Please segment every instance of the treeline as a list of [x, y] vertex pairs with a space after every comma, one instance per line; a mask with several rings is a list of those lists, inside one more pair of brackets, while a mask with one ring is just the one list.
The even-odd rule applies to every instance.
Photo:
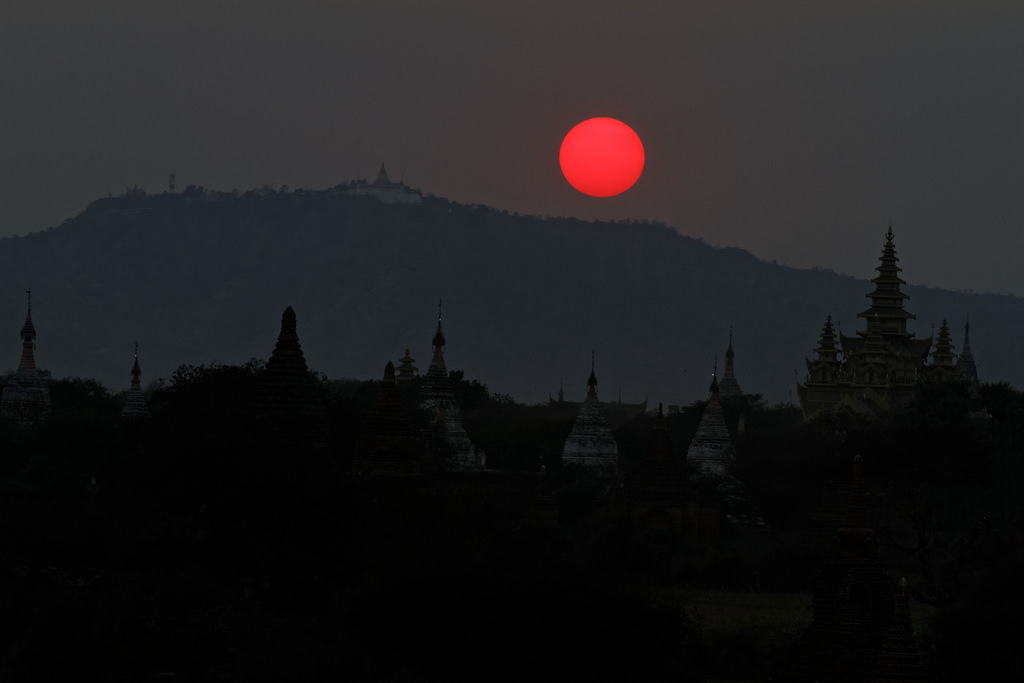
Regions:
[[[716, 556], [693, 561], [682, 573], [665, 574], [642, 531], [606, 514], [616, 487], [597, 487], [560, 468], [560, 452], [577, 412], [574, 403], [521, 405], [458, 372], [451, 373], [468, 434], [506, 479], [471, 479], [467, 487], [441, 475], [383, 490], [348, 476], [355, 439], [380, 393], [380, 383], [310, 377], [323, 404], [331, 441], [327, 452], [279, 441], [250, 409], [265, 366], [255, 359], [242, 365], [184, 366], [147, 390], [148, 420], [127, 423], [119, 418], [125, 398], [86, 378], [51, 381], [52, 418], [35, 431], [0, 425], [0, 607], [4, 612], [0, 673], [8, 680], [28, 679], [40, 670], [144, 677], [164, 668], [202, 677], [222, 666], [245, 678], [344, 673], [358, 680], [382, 680], [410, 670], [440, 673], [458, 665], [446, 651], [453, 637], [466, 645], [465, 666], [503, 661], [514, 678], [552, 675], [538, 659], [495, 660], [510, 648], [536, 647], [556, 661], [577, 663], [557, 675], [610, 672], [627, 677], [646, 665], [647, 679], [697, 677], [698, 641], [684, 606], [622, 588], [651, 581], [668, 586], [810, 591], [816, 555], [800, 545], [812, 517], [831, 500], [843, 501], [854, 454], [865, 456], [866, 488], [891, 571], [910, 576], [915, 597], [940, 609], [932, 639], [957, 639], [961, 651], [982, 653], [1005, 646], [1007, 636], [981, 618], [995, 601], [1004, 611], [1021, 605], [1021, 592], [1011, 578], [1022, 562], [1020, 499], [1024, 395], [1005, 384], [922, 386], [909, 408], [879, 420], [840, 411], [806, 423], [792, 405], [767, 405], [755, 394], [722, 402], [737, 449], [736, 476], [744, 484], [749, 506], [760, 514], [771, 549], [747, 547], [723, 520], [723, 545]], [[624, 471], [641, 459], [654, 425], [654, 415], [607, 405]], [[530, 500], [543, 467], [561, 523], [539, 535], [523, 536], [521, 500]], [[677, 457], [683, 456], [706, 404], [698, 402], [665, 416]], [[414, 434], [429, 433], [430, 416], [418, 408], [419, 379], [403, 386], [402, 399]], [[553, 646], [564, 631], [588, 635], [596, 649], [574, 638]], [[404, 614], [399, 630], [390, 614]]]

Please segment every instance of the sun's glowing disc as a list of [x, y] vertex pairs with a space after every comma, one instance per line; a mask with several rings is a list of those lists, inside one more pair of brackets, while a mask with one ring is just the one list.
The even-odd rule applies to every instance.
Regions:
[[620, 194], [634, 185], [642, 173], [645, 157], [643, 145], [638, 135], [627, 125], [613, 118], [599, 117], [586, 120], [578, 124], [567, 133], [560, 148], [559, 161], [563, 174], [572, 187], [585, 194], [596, 197], [608, 197]]

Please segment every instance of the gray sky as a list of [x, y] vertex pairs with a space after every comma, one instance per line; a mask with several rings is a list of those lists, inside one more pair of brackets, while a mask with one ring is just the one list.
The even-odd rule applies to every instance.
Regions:
[[[220, 191], [268, 185], [321, 189], [375, 173], [382, 160], [393, 177], [438, 196], [532, 214], [659, 220], [714, 245], [743, 247], [761, 258], [801, 267], [819, 266], [862, 277], [872, 276], [890, 222], [907, 281], [953, 289], [1024, 294], [1024, 133], [1024, 2], [1010, 2], [603, 2], [337, 2], [132, 1], [41, 2], [0, 6], [0, 235], [23, 234], [59, 224], [94, 200], [136, 185], [149, 192], [162, 192], [172, 171], [180, 189], [191, 183]], [[580, 120], [601, 115], [621, 118], [644, 140], [648, 162], [638, 185], [618, 198], [596, 199], [580, 195], [562, 178], [556, 157], [562, 136]]]

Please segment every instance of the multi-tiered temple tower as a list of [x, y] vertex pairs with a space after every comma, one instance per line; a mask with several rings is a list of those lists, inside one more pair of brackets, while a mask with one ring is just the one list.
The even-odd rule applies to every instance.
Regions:
[[875, 289], [866, 295], [871, 301], [871, 306], [856, 316], [865, 320], [865, 329], [850, 337], [840, 333], [837, 339], [830, 315], [827, 319], [819, 339], [815, 360], [806, 360], [808, 372], [804, 383], [797, 386], [800, 403], [807, 418], [822, 410], [844, 405], [859, 412], [880, 413], [907, 404], [913, 397], [916, 385], [923, 380], [943, 381], [960, 378], [966, 365], [954, 363], [955, 356], [945, 321], [930, 365], [929, 353], [932, 348], [932, 338], [918, 339], [906, 328], [909, 321], [917, 318], [903, 307], [909, 296], [900, 290], [905, 281], [901, 279], [891, 226], [887, 232], [876, 276], [872, 281]]

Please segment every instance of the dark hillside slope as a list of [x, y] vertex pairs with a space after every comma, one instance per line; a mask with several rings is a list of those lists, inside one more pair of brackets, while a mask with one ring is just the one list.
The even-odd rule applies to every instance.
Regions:
[[[568, 400], [581, 400], [594, 348], [602, 400], [689, 402], [703, 397], [716, 355], [721, 366], [731, 324], [741, 387], [778, 402], [789, 399], [796, 368], [803, 377], [803, 357], [810, 355], [828, 313], [850, 334], [859, 327], [855, 314], [864, 308], [879, 253], [864, 254], [864, 281], [821, 270], [798, 270], [762, 262], [740, 249], [716, 249], [659, 225], [518, 216], [428, 196], [423, 206], [391, 206], [334, 191], [230, 194], [193, 191], [180, 194], [102, 199], [57, 228], [23, 237], [0, 240], [0, 367], [13, 370], [21, 353], [18, 332], [25, 316], [24, 290], [33, 289], [33, 317], [38, 333], [37, 363], [57, 376], [94, 376], [115, 391], [127, 388], [133, 344], [137, 339], [145, 382], [166, 376], [180, 363], [237, 362], [270, 355], [282, 310], [290, 304], [297, 311], [299, 335], [310, 366], [333, 377], [378, 378], [388, 360], [397, 361], [408, 345], [421, 370], [428, 366], [438, 298], [443, 298], [448, 366], [528, 403], [548, 398], [563, 380]], [[1024, 386], [1024, 361], [1013, 350], [1024, 329], [1024, 300], [997, 295], [973, 295], [907, 286], [917, 334], [924, 337], [947, 316], [960, 346], [965, 315], [971, 314], [973, 348], [983, 381], [1004, 380]], [[878, 228], [880, 253], [885, 229]]]

